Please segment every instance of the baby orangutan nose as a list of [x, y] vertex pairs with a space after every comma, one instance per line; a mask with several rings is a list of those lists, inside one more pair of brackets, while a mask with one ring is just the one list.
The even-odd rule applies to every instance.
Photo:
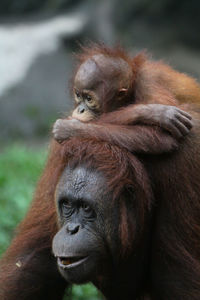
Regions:
[[78, 110], [79, 114], [80, 114], [84, 113], [85, 109], [84, 107], [79, 107]]
[[[76, 119], [82, 122], [89, 122], [89, 121], [94, 119], [94, 114], [92, 110], [87, 107], [84, 103], [80, 103], [73, 112], [72, 114], [72, 118]], [[66, 129], [66, 126], [65, 127]]]
[[78, 113], [82, 114], [83, 113], [85, 112], [85, 108], [84, 105], [79, 105], [78, 110], [77, 108]]

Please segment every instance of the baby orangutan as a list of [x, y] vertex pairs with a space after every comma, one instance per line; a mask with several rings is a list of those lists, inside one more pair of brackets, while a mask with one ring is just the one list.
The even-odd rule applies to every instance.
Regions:
[[[177, 72], [161, 62], [154, 62], [148, 59], [143, 53], [136, 56], [132, 59], [125, 54], [122, 50], [106, 48], [99, 46], [87, 49], [80, 57], [80, 65], [75, 75], [73, 91], [74, 91], [76, 106], [70, 118], [57, 120], [53, 129], [54, 138], [60, 142], [74, 136], [80, 136], [108, 141], [124, 147], [133, 152], [149, 152], [142, 146], [141, 150], [137, 139], [132, 131], [134, 125], [138, 124], [151, 125], [155, 125], [167, 131], [174, 137], [178, 139], [188, 134], [192, 126], [191, 116], [186, 112], [177, 107], [184, 103], [200, 103], [200, 87], [193, 79], [182, 73]], [[127, 147], [126, 139], [130, 140]]]

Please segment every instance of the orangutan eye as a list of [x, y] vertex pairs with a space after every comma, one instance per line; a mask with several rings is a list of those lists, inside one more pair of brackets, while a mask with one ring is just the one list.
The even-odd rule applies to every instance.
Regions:
[[65, 197], [64, 197], [60, 199], [59, 204], [60, 207], [62, 211], [64, 211], [70, 209], [71, 209], [72, 205], [70, 201]]
[[86, 203], [82, 203], [82, 208], [85, 212], [89, 213], [92, 212], [92, 208]]
[[93, 101], [92, 100], [92, 97], [88, 94], [87, 93], [84, 97], [86, 101], [87, 100], [89, 102]]
[[79, 97], [80, 99], [80, 94], [77, 90], [75, 93], [78, 99]]
[[63, 201], [63, 205], [62, 203], [64, 209], [68, 209], [71, 208], [71, 205], [68, 200]]
[[60, 207], [62, 214], [65, 218], [67, 218], [72, 215], [73, 211], [73, 208], [71, 202], [67, 199], [65, 198], [61, 200], [60, 203]]

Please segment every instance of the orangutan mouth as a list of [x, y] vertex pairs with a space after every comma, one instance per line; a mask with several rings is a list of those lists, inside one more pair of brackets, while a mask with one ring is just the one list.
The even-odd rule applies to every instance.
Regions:
[[88, 257], [89, 256], [75, 256], [73, 257], [58, 257], [58, 265], [62, 268], [74, 267], [79, 265], [85, 261]]

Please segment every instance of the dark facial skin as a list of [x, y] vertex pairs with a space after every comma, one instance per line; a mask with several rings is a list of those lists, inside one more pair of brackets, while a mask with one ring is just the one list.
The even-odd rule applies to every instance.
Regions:
[[[103, 201], [107, 200], [103, 192], [105, 188], [105, 183], [102, 177], [98, 173], [90, 172], [83, 168], [78, 168], [73, 171], [66, 169], [57, 187], [56, 198], [60, 230], [53, 239], [53, 251], [57, 259], [59, 269], [62, 275], [68, 282], [77, 283], [82, 283], [94, 280], [97, 272], [100, 275], [103, 271], [103, 267], [109, 256], [107, 250], [108, 245], [104, 238], [105, 214], [109, 212], [102, 209]], [[110, 268], [107, 262], [107, 268]]]
[[[66, 168], [58, 184], [56, 191], [56, 197], [58, 220], [60, 229], [53, 239], [53, 253], [57, 258], [57, 262], [60, 273], [68, 282], [78, 284], [90, 281], [96, 285], [109, 300], [123, 299], [130, 300], [135, 299], [141, 288], [144, 277], [146, 265], [145, 258], [149, 248], [146, 244], [149, 236], [145, 235], [141, 238], [141, 246], [138, 240], [133, 245], [130, 252], [123, 257], [122, 252], [119, 234], [120, 214], [119, 204], [112, 201], [112, 195], [108, 192], [108, 188], [104, 177], [99, 173], [84, 166], [73, 169]], [[128, 203], [127, 209], [132, 211], [132, 224], [134, 224], [136, 210], [133, 204], [133, 196], [131, 193], [130, 208]], [[147, 221], [148, 231], [150, 227]]]

